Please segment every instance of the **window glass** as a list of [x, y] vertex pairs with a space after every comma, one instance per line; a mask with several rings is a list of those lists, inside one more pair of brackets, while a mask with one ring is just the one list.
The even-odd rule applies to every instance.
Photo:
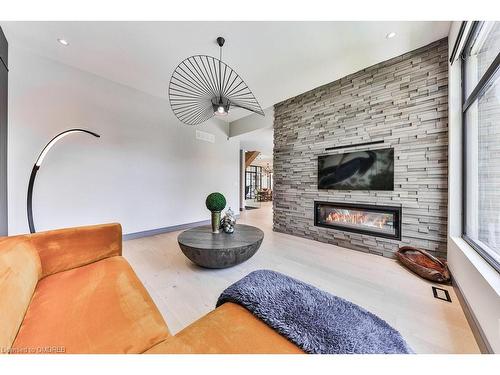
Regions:
[[465, 113], [465, 120], [466, 132], [465, 143], [466, 153], [465, 158], [466, 180], [465, 234], [474, 241], [500, 263], [500, 73], [487, 91], [472, 103]]

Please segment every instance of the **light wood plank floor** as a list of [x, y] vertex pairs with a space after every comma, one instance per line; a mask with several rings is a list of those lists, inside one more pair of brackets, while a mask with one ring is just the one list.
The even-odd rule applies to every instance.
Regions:
[[478, 347], [452, 287], [445, 286], [454, 302], [450, 303], [433, 298], [430, 282], [420, 279], [393, 260], [272, 231], [272, 209], [270, 203], [264, 203], [260, 209], [244, 211], [238, 222], [258, 226], [266, 233], [262, 246], [253, 258], [235, 267], [221, 270], [202, 269], [192, 264], [180, 251], [176, 239], [179, 232], [175, 232], [132, 240], [124, 242], [124, 254], [144, 284], [163, 315], [172, 333], [177, 332], [213, 309], [220, 293], [228, 286], [253, 270], [270, 269], [284, 273], [351, 301], [376, 314], [401, 332], [416, 353], [479, 353]]

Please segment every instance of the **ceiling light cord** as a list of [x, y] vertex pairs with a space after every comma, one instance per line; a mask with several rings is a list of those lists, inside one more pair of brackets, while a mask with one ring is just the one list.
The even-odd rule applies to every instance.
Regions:
[[223, 45], [219, 44], [220, 50], [219, 67], [219, 99], [222, 104], [222, 79], [221, 75], [222, 63], [222, 51]]

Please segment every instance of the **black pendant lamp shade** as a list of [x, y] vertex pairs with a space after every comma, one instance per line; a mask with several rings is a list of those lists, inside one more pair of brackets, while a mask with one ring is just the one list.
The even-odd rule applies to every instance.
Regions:
[[234, 70], [222, 61], [222, 48], [225, 42], [224, 38], [220, 37], [216, 39], [220, 49], [220, 59], [205, 55], [194, 55], [184, 60], [177, 66], [172, 75], [169, 86], [169, 98], [172, 109], [177, 118], [182, 122], [189, 125], [197, 125], [215, 116], [223, 116], [228, 114], [230, 108], [237, 107], [246, 109], [264, 116], [263, 110], [255, 97], [243, 80]]

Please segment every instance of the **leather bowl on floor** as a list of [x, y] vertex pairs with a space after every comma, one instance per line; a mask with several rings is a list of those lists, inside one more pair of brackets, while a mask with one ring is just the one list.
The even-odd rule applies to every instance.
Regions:
[[425, 279], [441, 283], [446, 283], [450, 281], [450, 274], [447, 265], [446, 260], [438, 258], [424, 250], [408, 246], [402, 246], [395, 255], [404, 266]]

